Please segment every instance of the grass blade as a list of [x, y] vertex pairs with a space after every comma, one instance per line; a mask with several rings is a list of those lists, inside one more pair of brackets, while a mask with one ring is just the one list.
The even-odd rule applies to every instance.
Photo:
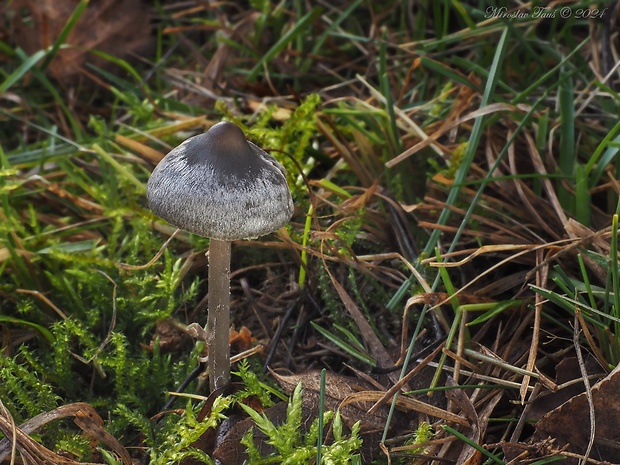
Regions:
[[71, 14], [62, 30], [47, 54], [45, 60], [40, 66], [40, 70], [43, 71], [47, 68], [61, 47], [65, 42], [68, 36], [74, 28], [88, 5], [89, 0], [80, 0], [80, 1]]
[[[321, 50], [325, 42], [329, 37], [340, 25], [364, 0], [355, 0], [341, 13], [317, 39], [311, 53], [313, 55], [317, 55]], [[303, 73], [307, 72], [311, 64], [311, 58], [306, 58], [301, 66], [301, 70]]]
[[574, 86], [571, 74], [562, 70], [560, 74], [559, 96], [560, 124], [560, 148], [558, 162], [560, 173], [566, 178], [558, 180], [557, 188], [559, 201], [564, 209], [574, 213], [575, 211], [575, 200], [563, 183], [567, 182], [573, 186], [574, 181], [576, 161], [575, 138]]
[[0, 94], [3, 94], [17, 82], [28, 72], [35, 66], [37, 62], [45, 56], [47, 52], [46, 50], [40, 50], [24, 60], [20, 66], [8, 76], [0, 86]]
[[333, 343], [338, 347], [357, 359], [371, 366], [376, 366], [376, 361], [371, 357], [367, 354], [357, 349], [351, 345], [345, 342], [337, 336], [325, 329], [320, 326], [314, 322], [311, 322], [312, 327]]
[[305, 15], [288, 31], [267, 51], [250, 71], [247, 77], [249, 81], [255, 80], [260, 70], [277, 55], [292, 41], [299, 35], [305, 31], [313, 21], [317, 18], [321, 11], [319, 8], [314, 8]]
[[500, 459], [475, 442], [474, 442], [464, 435], [456, 430], [446, 425], [443, 425], [442, 428], [462, 441], [466, 443], [483, 454], [485, 456], [492, 460], [495, 463], [499, 465], [506, 465], [504, 461]]

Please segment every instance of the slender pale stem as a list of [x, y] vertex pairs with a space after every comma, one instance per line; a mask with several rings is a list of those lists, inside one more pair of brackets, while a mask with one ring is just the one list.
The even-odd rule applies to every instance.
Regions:
[[208, 277], [209, 281], [207, 333], [208, 361], [208, 370], [211, 391], [226, 386], [230, 381], [230, 357], [229, 338], [230, 316], [230, 270], [231, 242], [211, 239], [209, 251], [209, 262]]

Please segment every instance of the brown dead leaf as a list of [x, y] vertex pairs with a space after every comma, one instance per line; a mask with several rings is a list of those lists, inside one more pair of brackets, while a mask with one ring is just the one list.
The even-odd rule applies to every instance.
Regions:
[[[490, 415], [497, 404], [502, 397], [503, 393], [498, 392], [486, 402], [481, 412], [477, 412], [471, 400], [462, 389], [446, 390], [446, 395], [450, 400], [456, 404], [470, 421], [471, 425], [467, 435], [470, 440], [476, 444], [482, 446], [482, 439], [485, 435]], [[465, 443], [457, 460], [457, 465], [479, 465], [482, 461], [482, 452]], [[453, 379], [448, 376], [446, 385], [456, 386]]]
[[[589, 455], [591, 459], [602, 461], [612, 464], [620, 464], [620, 403], [617, 396], [620, 391], [620, 365], [605, 378], [593, 386], [591, 392], [593, 400], [595, 417], [595, 436], [594, 447]], [[564, 448], [567, 452], [581, 455], [585, 452], [588, 444], [590, 427], [589, 408], [586, 392], [574, 397], [547, 414], [538, 423], [531, 443], [535, 444], [550, 438], [555, 439], [558, 449]], [[572, 456], [563, 461], [566, 465], [576, 465], [579, 461]]]
[[67, 415], [74, 416], [74, 421], [76, 425], [82, 429], [84, 433], [94, 440], [107, 445], [111, 449], [119, 456], [125, 465], [132, 465], [131, 458], [126, 449], [109, 433], [105, 430], [103, 421], [91, 405], [84, 403], [71, 404], [75, 407], [76, 411], [67, 412]]
[[[109, 60], [87, 53], [91, 50], [97, 50], [122, 58], [129, 59], [132, 55], [145, 53], [154, 44], [154, 38], [151, 34], [149, 8], [142, 0], [100, 0], [96, 2], [90, 2], [65, 42], [72, 46], [58, 51], [48, 68], [52, 76], [62, 84], [71, 83], [84, 71], [86, 63], [109, 70], [113, 65]], [[14, 3], [14, 11], [19, 13], [14, 15], [15, 44], [31, 54], [54, 44], [75, 8], [79, 4], [79, 0], [19, 0]], [[25, 9], [30, 15], [22, 14]], [[27, 22], [25, 17], [32, 21]]]
[[[570, 383], [581, 378], [581, 374], [576, 357], [567, 357], [559, 362], [556, 367], [556, 376], [554, 382], [556, 386], [566, 386], [562, 388], [552, 391], [547, 391], [542, 393], [533, 400], [527, 411], [527, 421], [538, 421], [545, 415], [558, 407], [567, 401], [584, 392], [584, 386], [582, 381]], [[602, 369], [594, 357], [585, 357], [585, 363], [588, 373], [601, 373]], [[599, 376], [604, 378], [604, 372]]]
[[0, 441], [0, 462], [4, 461], [10, 453], [14, 450], [30, 463], [51, 463], [59, 465], [79, 465], [76, 461], [63, 457], [51, 451], [30, 437], [29, 434], [36, 431], [43, 426], [52, 421], [68, 417], [73, 417], [76, 424], [91, 438], [106, 445], [120, 457], [124, 465], [132, 465], [131, 458], [126, 449], [110, 434], [103, 427], [103, 421], [91, 405], [84, 403], [75, 403], [59, 407], [49, 412], [45, 412], [34, 417], [18, 427], [14, 423], [7, 410], [2, 407], [0, 411], [0, 430], [6, 437]]
[[[469, 426], [468, 419], [430, 404], [410, 397], [403, 396], [399, 396], [396, 402], [396, 406], [403, 411], [423, 413], [425, 415], [442, 419], [449, 422], [453, 422], [462, 426]], [[379, 391], [362, 391], [350, 395], [339, 405], [343, 408], [350, 404], [362, 405], [367, 406], [369, 403], [375, 406], [377, 401], [381, 399], [384, 393]]]
[[[325, 386], [325, 409], [334, 411], [338, 410], [345, 399], [356, 393], [376, 390], [371, 384], [363, 380], [333, 373], [327, 371]], [[344, 423], [350, 428], [357, 420], [362, 420], [361, 429], [367, 431], [383, 429], [387, 418], [387, 408], [379, 409], [371, 414], [366, 413], [373, 406], [373, 401], [368, 400], [361, 402], [351, 403], [340, 408]], [[319, 399], [321, 389], [320, 380], [320, 372], [315, 370], [304, 373], [286, 376], [272, 373], [284, 391], [291, 395], [298, 383], [302, 382], [303, 392], [305, 397], [314, 410], [318, 411]]]
[[[446, 397], [460, 408], [460, 409], [467, 418], [473, 424], [478, 422], [478, 415], [473, 404], [463, 389], [450, 389], [446, 391]], [[452, 377], [448, 376], [446, 379], [446, 385], [454, 387], [458, 386]]]

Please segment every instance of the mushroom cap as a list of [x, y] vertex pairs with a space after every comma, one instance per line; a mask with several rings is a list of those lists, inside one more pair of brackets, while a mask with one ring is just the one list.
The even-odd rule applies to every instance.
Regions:
[[229, 122], [221, 122], [214, 125], [205, 133], [189, 138], [165, 156], [153, 171], [147, 185], [147, 197], [150, 208], [157, 215], [175, 226], [195, 234], [220, 240], [252, 239], [277, 230], [289, 221], [293, 213], [293, 204], [286, 178], [286, 171], [276, 160], [256, 145], [246, 140], [244, 133], [238, 126]]

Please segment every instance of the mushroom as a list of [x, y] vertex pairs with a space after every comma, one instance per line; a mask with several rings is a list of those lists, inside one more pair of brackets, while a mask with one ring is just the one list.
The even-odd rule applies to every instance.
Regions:
[[289, 221], [293, 213], [293, 204], [286, 178], [286, 171], [275, 159], [253, 143], [246, 140], [244, 133], [237, 125], [229, 122], [221, 122], [214, 125], [205, 133], [189, 138], [165, 156], [153, 171], [147, 185], [147, 197], [150, 208], [157, 215], [177, 227], [198, 235], [210, 238], [208, 280], [208, 318], [206, 327], [208, 354], [208, 372], [212, 391], [230, 383], [230, 357], [229, 340], [230, 314], [230, 271], [231, 241], [255, 238], [276, 231]]

